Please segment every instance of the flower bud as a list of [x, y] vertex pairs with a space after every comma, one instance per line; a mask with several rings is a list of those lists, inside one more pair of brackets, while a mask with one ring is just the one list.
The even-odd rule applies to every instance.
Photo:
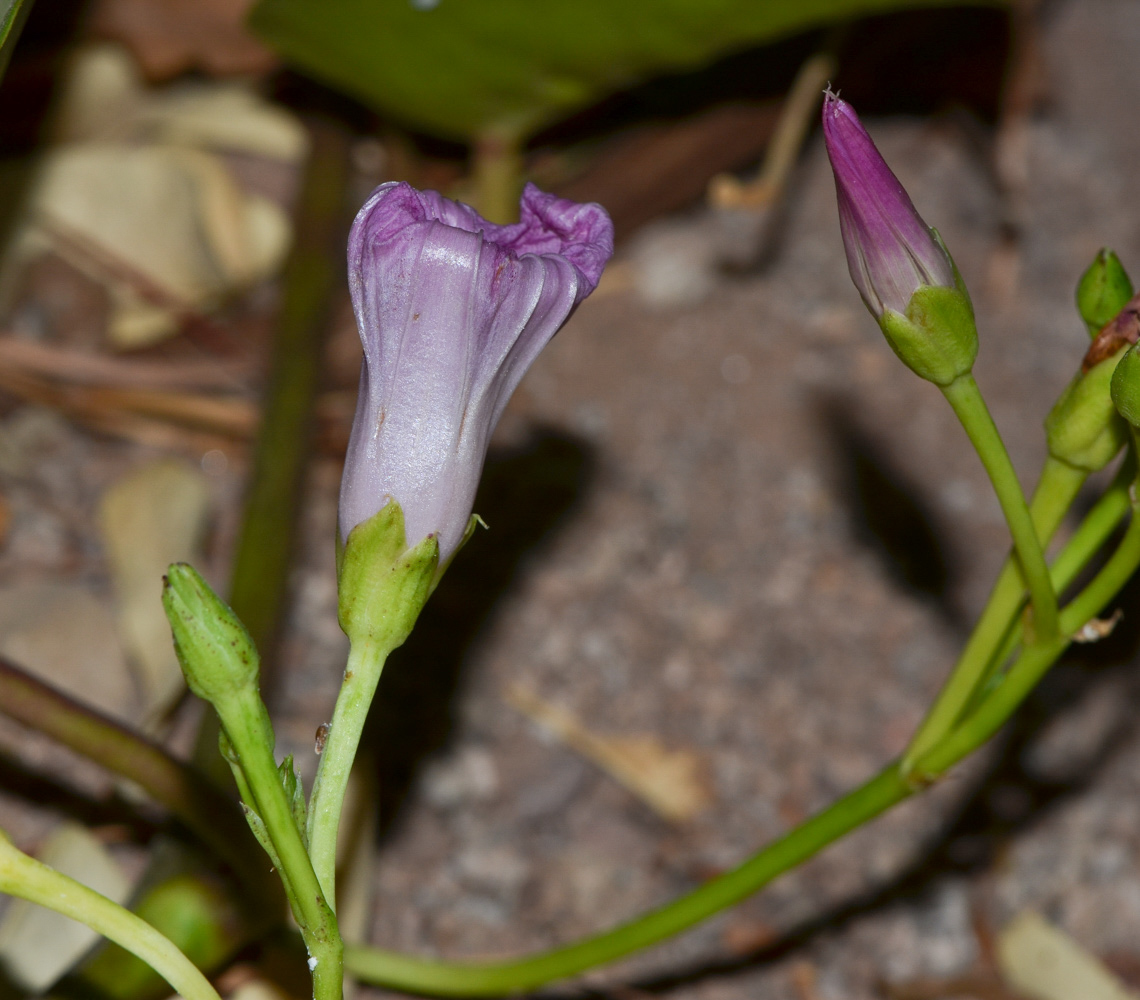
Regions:
[[878, 320], [893, 350], [917, 375], [944, 386], [972, 369], [977, 350], [977, 335], [971, 301], [950, 256], [936, 232], [927, 226], [850, 106], [828, 90], [823, 107], [823, 127], [825, 143], [835, 179], [841, 231], [852, 280], [872, 315]]
[[1110, 386], [1120, 356], [1119, 352], [1086, 371], [1078, 373], [1061, 395], [1045, 420], [1046, 441], [1051, 456], [1076, 468], [1091, 473], [1103, 468], [1114, 458], [1127, 439], [1127, 428], [1114, 406]]
[[1076, 289], [1076, 300], [1078, 311], [1089, 329], [1090, 336], [1095, 337], [1125, 306], [1133, 295], [1133, 286], [1117, 255], [1110, 248], [1102, 248], [1081, 278]]
[[244, 688], [258, 689], [259, 657], [250, 635], [231, 609], [212, 590], [202, 577], [189, 564], [177, 563], [170, 566], [164, 579], [163, 604], [172, 630], [175, 649], [188, 685], [193, 693], [211, 703], [231, 699]]
[[1134, 428], [1140, 428], [1140, 357], [1137, 353], [1137, 345], [1128, 349], [1115, 368], [1111, 382], [1111, 397], [1118, 413]]

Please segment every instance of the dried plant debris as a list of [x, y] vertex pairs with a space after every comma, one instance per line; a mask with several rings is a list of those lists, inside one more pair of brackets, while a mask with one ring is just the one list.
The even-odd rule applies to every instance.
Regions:
[[507, 687], [505, 695], [507, 702], [611, 776], [663, 818], [673, 823], [683, 823], [693, 819], [710, 804], [712, 796], [703, 778], [700, 758], [691, 749], [669, 750], [655, 736], [642, 734], [619, 737], [602, 736], [590, 730], [569, 710], [545, 701], [529, 688], [519, 683]]
[[125, 722], [137, 718], [138, 696], [115, 625], [112, 609], [84, 585], [60, 582], [22, 583], [0, 589], [0, 654], [38, 678], [89, 706]]
[[149, 79], [166, 80], [193, 68], [218, 75], [263, 73], [277, 66], [277, 57], [250, 32], [244, 24], [251, 0], [97, 0], [91, 13], [90, 29], [96, 35], [117, 40], [128, 46]]
[[1032, 910], [1026, 910], [1007, 925], [998, 936], [996, 955], [1001, 974], [1011, 987], [1028, 1000], [1134, 1000], [1138, 994], [1130, 992], [1108, 968], [1071, 937]]
[[204, 474], [182, 462], [166, 459], [142, 466], [114, 485], [104, 494], [100, 507], [100, 522], [116, 596], [119, 629], [145, 696], [145, 718], [149, 723], [170, 707], [183, 690], [183, 677], [171, 643], [170, 630], [161, 604], [162, 577], [171, 562], [195, 562], [209, 507], [209, 495]]
[[126, 55], [114, 49], [97, 48], [81, 52], [64, 87], [54, 131], [58, 143], [44, 157], [27, 206], [25, 223], [8, 254], [6, 282], [20, 265], [51, 250], [106, 289], [112, 305], [107, 338], [120, 350], [148, 345], [176, 333], [185, 317], [207, 312], [240, 290], [277, 272], [291, 241], [291, 224], [282, 206], [260, 194], [244, 190], [218, 151], [227, 151], [296, 165], [306, 156], [307, 136], [301, 124], [284, 110], [269, 104], [249, 89], [237, 84], [201, 84], [154, 95], [144, 89]]

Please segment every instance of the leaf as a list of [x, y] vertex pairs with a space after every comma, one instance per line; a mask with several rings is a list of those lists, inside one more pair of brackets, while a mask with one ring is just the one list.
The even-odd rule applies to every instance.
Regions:
[[32, 6], [32, 0], [0, 0], [0, 80], [6, 71], [14, 49]]
[[294, 758], [291, 753], [285, 757], [278, 766], [278, 771], [288, 800], [290, 804], [294, 822], [303, 841], [307, 848], [306, 823], [306, 805], [303, 786], [294, 766]]
[[[31, 225], [19, 240], [19, 254], [31, 256], [47, 245], [91, 278], [109, 286], [115, 311], [108, 334], [118, 348], [143, 347], [175, 331], [180, 314], [210, 309], [237, 290], [276, 271], [291, 241], [289, 220], [281, 208], [262, 196], [243, 192], [222, 160], [209, 152], [175, 145], [136, 145], [114, 142], [88, 142], [60, 147], [45, 157], [28, 207]], [[167, 122], [192, 131], [200, 126], [168, 117]]]
[[273, 844], [266, 825], [260, 815], [251, 807], [242, 801], [240, 805], [252, 833], [269, 857], [274, 868], [281, 872], [282, 869], [279, 858]]
[[1026, 910], [1020, 914], [1003, 929], [997, 941], [997, 962], [1003, 977], [1017, 992], [1032, 1000], [1135, 1000], [1135, 996], [1096, 958], [1071, 937], [1048, 922], [1034, 911]]
[[621, 0], [323, 0], [260, 0], [251, 13], [251, 26], [289, 61], [387, 114], [427, 131], [461, 139], [496, 131], [521, 136], [651, 75], [694, 69], [723, 54], [843, 20], [903, 7], [947, 5], [947, 0], [658, 0], [652, 5]]

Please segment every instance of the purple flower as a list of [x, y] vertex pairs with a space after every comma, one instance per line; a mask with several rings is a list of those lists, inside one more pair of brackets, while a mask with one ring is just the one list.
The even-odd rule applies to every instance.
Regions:
[[916, 211], [906, 191], [885, 162], [851, 106], [827, 90], [822, 113], [825, 144], [835, 178], [841, 230], [851, 277], [866, 305], [878, 320], [887, 309], [904, 314], [915, 291], [924, 286], [956, 287], [954, 268], [948, 254]]
[[582, 299], [594, 289], [613, 250], [613, 225], [601, 205], [568, 202], [528, 184], [522, 196], [518, 224], [491, 224], [466, 205], [399, 183], [386, 183], [374, 191], [355, 219], [348, 243], [349, 285], [364, 354], [356, 413], [348, 447], [339, 503], [339, 526], [343, 541], [354, 526], [378, 512], [391, 497], [402, 507], [409, 546], [433, 533], [439, 541], [441, 565], [455, 552], [466, 530], [491, 433], [524, 373]]

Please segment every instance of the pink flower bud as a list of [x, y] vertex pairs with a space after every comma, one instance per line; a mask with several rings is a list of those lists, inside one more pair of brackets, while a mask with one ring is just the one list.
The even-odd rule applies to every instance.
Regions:
[[835, 178], [841, 230], [851, 277], [863, 300], [877, 320], [888, 310], [904, 314], [915, 291], [925, 286], [956, 287], [954, 270], [950, 257], [917, 212], [901, 184], [885, 162], [851, 106], [828, 90], [825, 95], [822, 115], [825, 144]]

